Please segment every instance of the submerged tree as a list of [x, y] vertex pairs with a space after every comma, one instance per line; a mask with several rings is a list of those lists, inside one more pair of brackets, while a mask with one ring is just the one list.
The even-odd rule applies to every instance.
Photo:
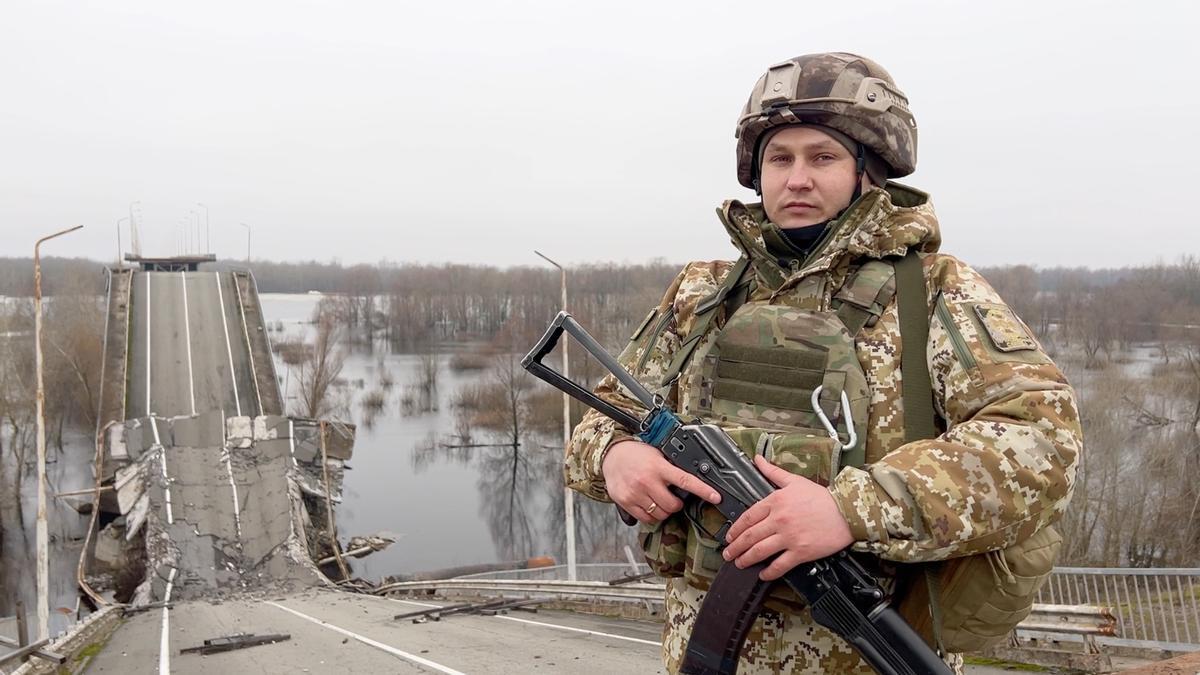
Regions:
[[344, 366], [345, 352], [340, 346], [341, 329], [329, 304], [323, 299], [314, 312], [316, 331], [313, 344], [306, 350], [304, 357], [297, 365], [298, 371], [300, 414], [314, 419], [318, 419], [330, 416], [342, 407], [334, 392], [334, 386]]

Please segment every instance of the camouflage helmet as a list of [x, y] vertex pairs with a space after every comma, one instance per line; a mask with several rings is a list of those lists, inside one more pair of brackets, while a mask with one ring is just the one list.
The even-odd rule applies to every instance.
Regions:
[[906, 97], [895, 84], [890, 75], [878, 64], [861, 56], [840, 52], [799, 56], [771, 67], [757, 82], [738, 120], [736, 130], [738, 180], [743, 186], [757, 190], [759, 142], [767, 131], [776, 127], [807, 122], [827, 126], [843, 133], [876, 153], [888, 166], [888, 177], [902, 177], [915, 171], [917, 147], [917, 127]]

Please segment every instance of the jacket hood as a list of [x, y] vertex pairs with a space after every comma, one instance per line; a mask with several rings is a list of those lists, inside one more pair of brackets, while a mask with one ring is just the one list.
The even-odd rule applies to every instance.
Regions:
[[748, 256], [760, 276], [779, 285], [797, 272], [810, 273], [828, 269], [847, 257], [854, 258], [880, 258], [903, 255], [911, 247], [925, 253], [936, 252], [941, 244], [940, 230], [929, 195], [919, 190], [890, 181], [882, 188], [872, 188], [847, 208], [840, 218], [830, 223], [829, 230], [807, 259], [790, 268], [781, 267], [778, 260], [769, 253], [763, 237], [763, 227], [768, 221], [761, 203], [745, 204], [737, 200], [728, 200], [718, 209], [718, 213], [734, 244], [743, 254]]

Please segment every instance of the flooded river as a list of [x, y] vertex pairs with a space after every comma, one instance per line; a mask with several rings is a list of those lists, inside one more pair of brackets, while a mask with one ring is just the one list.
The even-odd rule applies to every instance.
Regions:
[[[395, 353], [378, 343], [372, 350], [361, 344], [343, 346], [346, 356], [338, 395], [345, 397], [343, 415], [359, 426], [357, 439], [344, 484], [344, 501], [338, 512], [338, 528], [344, 542], [349, 536], [384, 531], [400, 535], [395, 546], [354, 563], [357, 575], [376, 581], [382, 576], [459, 565], [522, 559], [545, 554], [565, 562], [561, 457], [562, 437], [522, 434], [521, 446], [514, 450], [508, 437], [472, 429], [469, 444], [484, 447], [450, 448], [442, 446], [463, 444], [452, 400], [464, 388], [485, 384], [496, 376], [492, 369], [456, 371], [449, 366], [456, 347], [446, 346], [434, 358], [437, 365], [437, 387], [429, 405], [404, 405], [425, 367], [422, 354]], [[622, 560], [621, 547], [634, 533], [620, 525], [611, 507], [576, 499], [580, 562], [596, 559]], [[311, 315], [321, 295], [263, 294], [261, 300], [273, 341], [311, 337]], [[297, 369], [285, 365], [276, 353], [276, 370], [286, 390], [288, 411], [295, 413], [300, 406], [296, 390]], [[364, 398], [383, 396], [376, 414], [364, 407]]]

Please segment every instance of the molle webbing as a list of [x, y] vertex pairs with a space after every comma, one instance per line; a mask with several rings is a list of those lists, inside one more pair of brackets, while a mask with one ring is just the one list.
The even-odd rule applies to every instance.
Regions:
[[726, 345], [721, 351], [716, 367], [714, 396], [722, 399], [772, 407], [811, 412], [811, 393], [822, 384], [826, 357], [820, 352], [806, 352], [740, 345]]

